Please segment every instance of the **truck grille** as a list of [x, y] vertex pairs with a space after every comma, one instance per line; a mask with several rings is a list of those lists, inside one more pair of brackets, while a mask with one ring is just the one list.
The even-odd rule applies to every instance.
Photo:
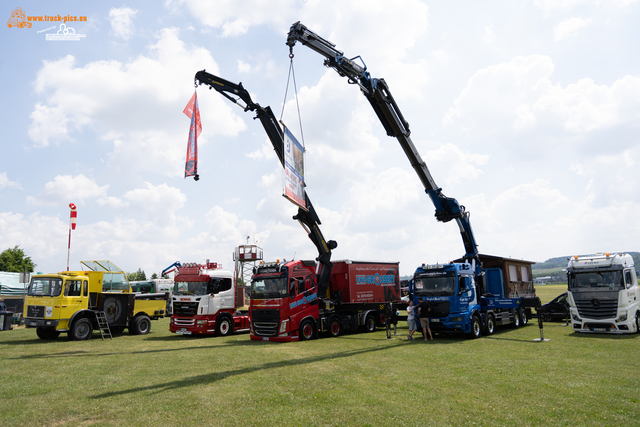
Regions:
[[610, 319], [615, 317], [617, 313], [618, 300], [608, 300], [596, 298], [588, 300], [580, 300], [576, 299], [575, 302], [580, 316], [593, 319]]
[[197, 302], [186, 302], [174, 301], [173, 308], [173, 313], [178, 316], [194, 316], [197, 314], [198, 304]]
[[255, 335], [258, 336], [272, 337], [277, 335], [278, 327], [280, 319], [280, 311], [277, 309], [254, 309], [252, 312], [252, 316], [251, 320], [253, 325]]
[[45, 311], [45, 307], [43, 306], [31, 306], [31, 305], [27, 307], [27, 317], [30, 318], [44, 318]]

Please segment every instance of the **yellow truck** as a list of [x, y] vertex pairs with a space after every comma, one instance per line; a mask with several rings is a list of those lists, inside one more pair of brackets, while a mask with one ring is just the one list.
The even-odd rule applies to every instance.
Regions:
[[131, 335], [143, 335], [149, 333], [152, 321], [165, 316], [167, 293], [144, 294], [134, 294], [124, 272], [109, 261], [80, 261], [85, 269], [81, 271], [65, 271], [57, 273], [33, 275], [27, 292], [24, 309], [25, 324], [27, 328], [35, 328], [39, 338], [47, 340], [57, 338], [61, 332], [67, 332], [70, 340], [85, 340], [90, 338], [94, 330], [106, 330], [106, 324], [110, 333], [122, 333], [126, 327]]

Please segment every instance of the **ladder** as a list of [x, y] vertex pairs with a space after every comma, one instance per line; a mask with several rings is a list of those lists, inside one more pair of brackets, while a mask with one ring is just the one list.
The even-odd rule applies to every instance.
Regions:
[[96, 310], [94, 312], [96, 316], [97, 324], [99, 328], [101, 333], [102, 339], [104, 342], [105, 336], [108, 336], [112, 340], [112, 336], [104, 311]]

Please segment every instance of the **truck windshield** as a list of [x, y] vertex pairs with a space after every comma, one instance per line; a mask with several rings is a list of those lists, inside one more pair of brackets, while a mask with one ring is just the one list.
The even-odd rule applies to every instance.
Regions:
[[251, 285], [251, 299], [280, 298], [285, 297], [288, 293], [287, 282], [286, 278], [281, 277], [279, 278], [267, 278], [254, 280]]
[[416, 278], [414, 282], [415, 284], [415, 296], [450, 296], [454, 294], [455, 286], [455, 278], [453, 274], [449, 275], [436, 275]]
[[60, 295], [62, 288], [62, 279], [58, 278], [46, 278], [32, 278], [28, 291], [28, 296], [46, 296], [55, 297]]
[[569, 278], [569, 288], [610, 288], [608, 289], [617, 288], [624, 288], [623, 272], [621, 271], [589, 272], [580, 273], [574, 272], [570, 273]]
[[204, 295], [208, 294], [207, 289], [210, 282], [199, 281], [197, 282], [175, 282], [174, 289], [174, 295]]

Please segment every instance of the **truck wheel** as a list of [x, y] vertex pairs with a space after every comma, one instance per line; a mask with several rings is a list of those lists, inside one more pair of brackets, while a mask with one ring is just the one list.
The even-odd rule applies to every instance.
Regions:
[[340, 320], [337, 316], [333, 316], [329, 322], [329, 332], [332, 337], [336, 337], [340, 335], [342, 332], [342, 325]]
[[299, 334], [299, 339], [302, 341], [306, 341], [315, 338], [315, 327], [311, 321], [311, 320], [308, 319], [304, 321], [300, 327]]
[[229, 335], [233, 333], [233, 324], [229, 317], [225, 316], [220, 316], [216, 321], [215, 332], [217, 336], [225, 336]]
[[469, 335], [470, 338], [474, 339], [480, 337], [481, 333], [481, 322], [478, 316], [474, 315], [471, 320], [471, 331]]
[[513, 316], [513, 322], [512, 326], [515, 328], [519, 328], [521, 324], [520, 322], [520, 318], [519, 314], [517, 310], [516, 310], [512, 313], [511, 313]]
[[151, 326], [150, 318], [146, 315], [142, 315], [135, 318], [129, 328], [129, 333], [132, 335], [144, 335], [149, 333]]
[[56, 330], [51, 328], [37, 327], [36, 330], [37, 335], [40, 339], [45, 340], [52, 340], [57, 338], [60, 334], [60, 332]]
[[526, 311], [522, 307], [518, 310], [518, 314], [520, 318], [520, 322], [521, 326], [526, 326], [528, 322]]
[[366, 332], [371, 332], [375, 331], [376, 327], [376, 322], [374, 317], [371, 313], [366, 316], [364, 325], [363, 326], [363, 330]]
[[112, 335], [118, 335], [122, 334], [124, 330], [124, 326], [110, 326], [110, 328], [109, 328]]
[[485, 329], [485, 333], [489, 336], [494, 334], [495, 330], [495, 319], [493, 315], [489, 314], [487, 317]]
[[380, 327], [384, 327], [386, 326], [387, 318], [386, 313], [383, 311], [382, 311], [377, 315], [377, 319], [376, 326]]
[[638, 333], [640, 333], [640, 312], [637, 312], [635, 317], [636, 331]]
[[68, 333], [69, 338], [76, 341], [83, 340], [87, 340], [91, 337], [93, 330], [93, 326], [90, 320], [86, 318], [82, 318], [75, 321]]

